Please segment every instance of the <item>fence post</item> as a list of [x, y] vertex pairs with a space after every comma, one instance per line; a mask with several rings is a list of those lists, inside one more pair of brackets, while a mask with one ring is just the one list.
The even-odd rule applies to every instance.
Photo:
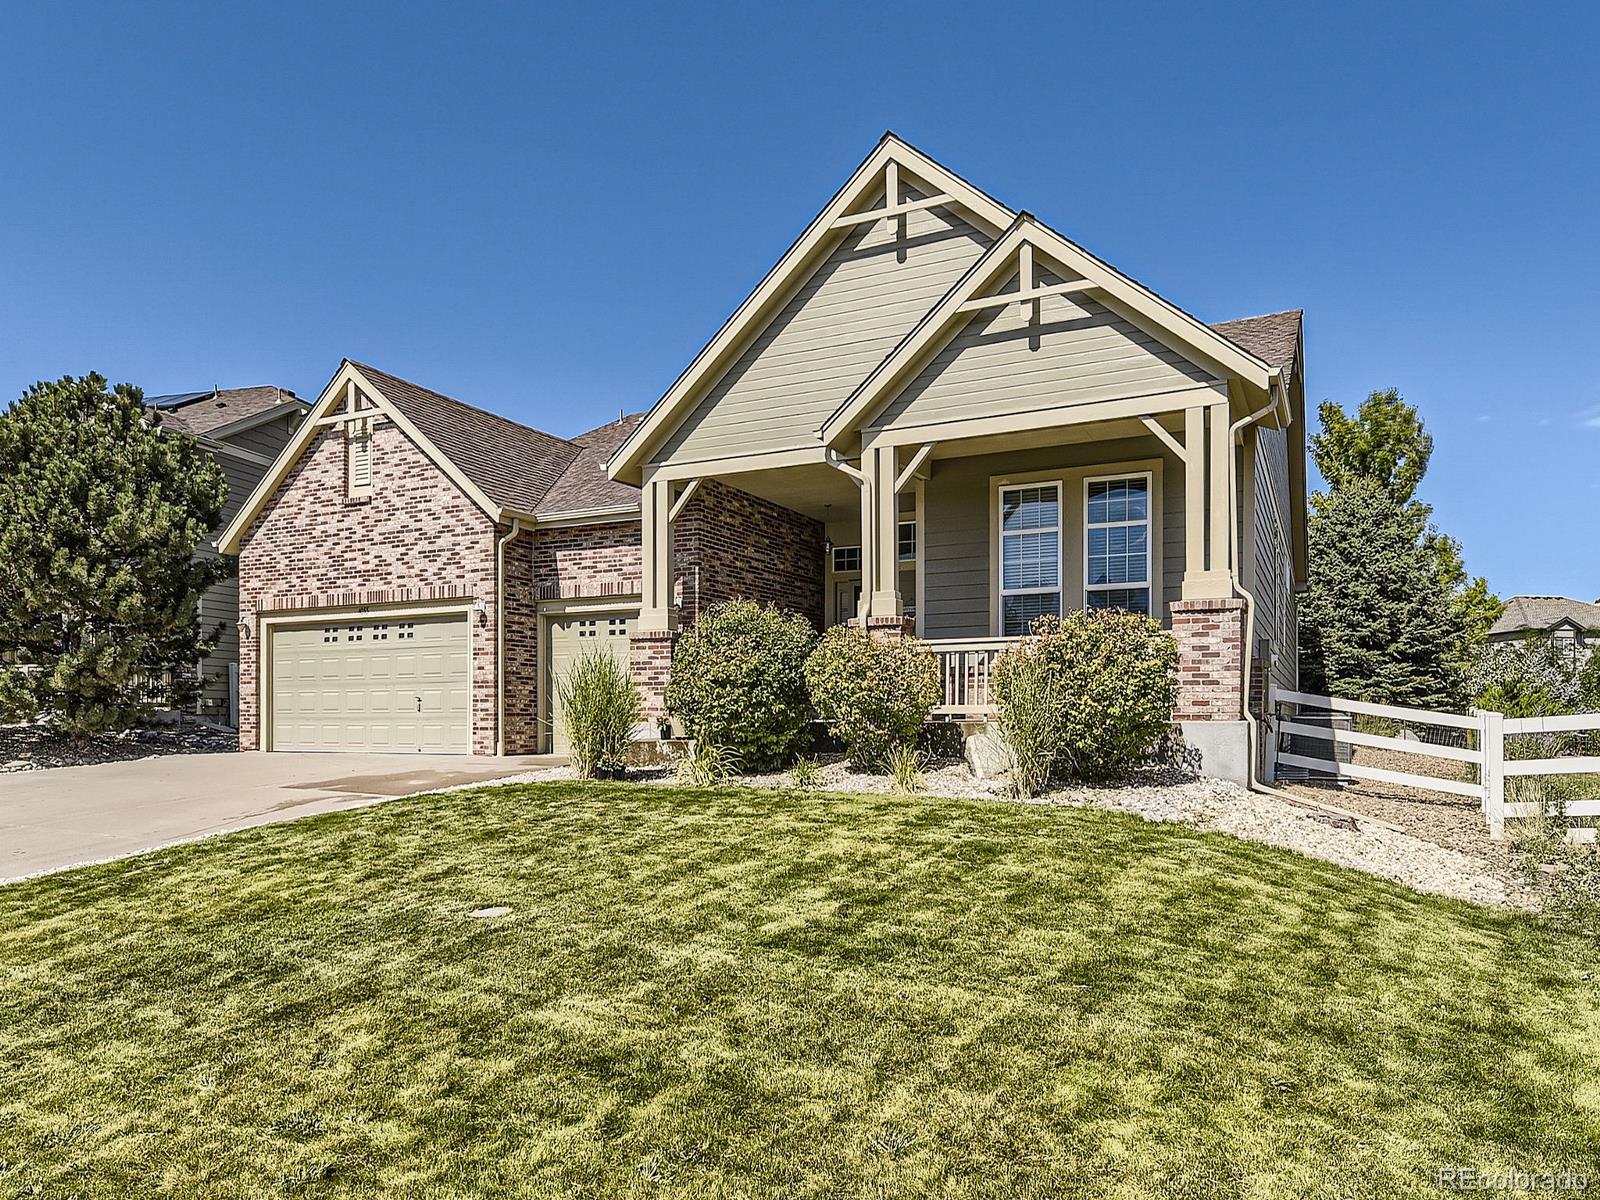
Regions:
[[1480, 779], [1484, 786], [1484, 812], [1492, 840], [1502, 840], [1504, 833], [1505, 808], [1504, 763], [1504, 717], [1502, 713], [1486, 710], [1481, 712], [1482, 726], [1481, 748], [1483, 756]]
[[1262, 778], [1264, 783], [1271, 785], [1276, 783], [1277, 754], [1279, 749], [1276, 729], [1278, 705], [1277, 689], [1269, 685], [1265, 689], [1263, 716], [1259, 726], [1263, 743], [1262, 752]]

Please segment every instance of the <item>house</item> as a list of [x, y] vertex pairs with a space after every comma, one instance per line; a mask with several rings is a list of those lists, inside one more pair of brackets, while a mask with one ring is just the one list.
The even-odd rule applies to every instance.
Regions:
[[1518, 595], [1508, 599], [1500, 616], [1490, 628], [1487, 640], [1492, 644], [1510, 644], [1531, 637], [1544, 638], [1576, 664], [1582, 664], [1600, 643], [1600, 603], [1588, 603], [1558, 596]]
[[[195, 438], [218, 464], [227, 479], [228, 495], [221, 517], [223, 527], [230, 523], [291, 438], [309, 405], [290, 390], [272, 385], [163, 395], [145, 398], [145, 407], [162, 428], [182, 432]], [[236, 581], [230, 579], [207, 590], [198, 601], [202, 628], [222, 627], [218, 645], [197, 665], [203, 682], [194, 712], [220, 724], [238, 725], [235, 676], [238, 662], [238, 598]], [[217, 554], [214, 540], [197, 548], [197, 554], [209, 556]]]
[[1148, 611], [1170, 627], [1179, 646], [1183, 730], [1214, 772], [1243, 778], [1249, 767], [1251, 693], [1297, 682], [1295, 594], [1306, 567], [1303, 333], [1298, 310], [1208, 325], [1111, 267], [1028, 213], [1011, 210], [891, 134], [885, 137], [652, 409], [567, 440], [544, 434], [354, 361], [343, 362], [292, 443], [222, 538], [222, 549], [240, 554], [241, 744], [244, 748], [446, 750], [482, 753], [561, 749], [553, 682], [577, 653], [603, 648], [630, 662], [649, 712], [660, 713], [675, 638], [709, 602], [738, 595], [778, 603], [822, 623], [855, 620], [884, 638], [912, 631], [931, 642], [945, 669], [944, 718], [981, 720], [993, 709], [986, 681], [995, 656], [1039, 614], [1082, 606]]

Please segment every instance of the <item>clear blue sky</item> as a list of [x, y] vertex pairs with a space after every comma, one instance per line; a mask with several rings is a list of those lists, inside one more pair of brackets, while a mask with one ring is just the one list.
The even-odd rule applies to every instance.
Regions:
[[1371, 389], [1394, 385], [1421, 408], [1438, 445], [1424, 494], [1495, 589], [1600, 596], [1600, 234], [1600, 18], [1592, 5], [1097, 5], [293, 4], [10, 4], [0, 14], [0, 397], [11, 399], [33, 380], [92, 370], [160, 392], [274, 382], [313, 397], [346, 355], [564, 435], [650, 405], [888, 127], [1016, 207], [1025, 207], [1208, 321], [1297, 306], [1307, 309], [1309, 399], [1355, 404]]

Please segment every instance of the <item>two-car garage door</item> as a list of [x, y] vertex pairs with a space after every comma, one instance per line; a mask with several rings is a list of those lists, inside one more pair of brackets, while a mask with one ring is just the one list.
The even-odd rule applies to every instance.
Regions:
[[470, 753], [471, 633], [466, 613], [405, 618], [389, 615], [281, 626], [271, 629], [269, 657], [268, 746], [275, 750]]

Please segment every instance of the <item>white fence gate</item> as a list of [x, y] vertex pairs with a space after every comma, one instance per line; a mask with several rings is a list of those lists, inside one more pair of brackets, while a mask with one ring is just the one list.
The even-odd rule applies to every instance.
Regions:
[[[1505, 819], [1536, 816], [1542, 806], [1536, 801], [1507, 801], [1507, 779], [1532, 776], [1600, 774], [1600, 755], [1568, 753], [1581, 735], [1600, 731], [1600, 713], [1517, 719], [1486, 711], [1456, 714], [1352, 700], [1274, 688], [1270, 694], [1268, 774], [1275, 779], [1283, 766], [1343, 779], [1366, 779], [1478, 799], [1493, 839], [1503, 837]], [[1462, 779], [1370, 766], [1352, 761], [1354, 747], [1386, 749], [1407, 755], [1469, 765], [1476, 779]], [[1600, 817], [1600, 798], [1567, 800], [1560, 808], [1568, 817]], [[1525, 756], [1527, 741], [1516, 743], [1508, 758], [1506, 739], [1547, 734], [1549, 742], [1531, 749], [1549, 751], [1546, 757]], [[1365, 732], [1353, 728], [1358, 715], [1394, 723], [1400, 734]], [[1327, 743], [1328, 750], [1309, 752], [1299, 743], [1284, 744], [1290, 738]], [[1339, 726], [1340, 717], [1348, 718], [1347, 727]]]

